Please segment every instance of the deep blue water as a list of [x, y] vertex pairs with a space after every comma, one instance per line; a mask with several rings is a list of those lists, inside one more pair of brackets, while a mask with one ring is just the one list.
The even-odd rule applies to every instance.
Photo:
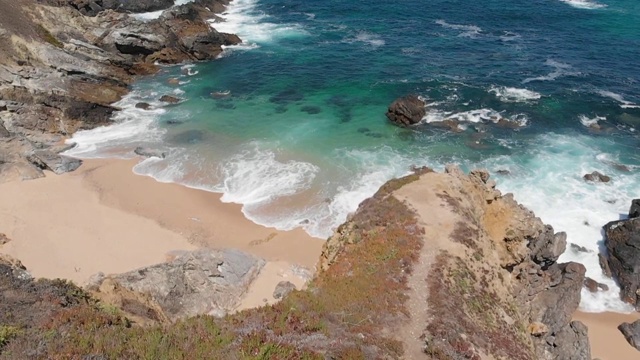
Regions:
[[[406, 173], [411, 165], [426, 165], [441, 169], [445, 163], [456, 162], [464, 168], [485, 167], [491, 171], [510, 170], [510, 175], [495, 175], [501, 190], [510, 192], [558, 231], [567, 231], [569, 240], [596, 252], [587, 254], [568, 251], [562, 259], [584, 262], [590, 277], [613, 286], [609, 293], [583, 294], [583, 310], [627, 310], [617, 300], [615, 284], [601, 276], [596, 253], [602, 245], [600, 226], [626, 212], [632, 197], [639, 197], [640, 57], [640, 3], [634, 0], [566, 1], [556, 0], [416, 1], [391, 2], [375, 0], [361, 1], [235, 0], [224, 16], [227, 22], [212, 24], [220, 31], [238, 33], [245, 44], [227, 49], [221, 59], [208, 63], [163, 69], [159, 75], [141, 80], [122, 103], [113, 127], [75, 134], [79, 146], [70, 153], [80, 156], [128, 156], [136, 145], [166, 148], [170, 154], [165, 160], [145, 160], [133, 170], [156, 178], [223, 193], [223, 201], [242, 203], [244, 215], [259, 223], [285, 229], [301, 226], [314, 236], [325, 237], [386, 180]], [[395, 98], [411, 93], [424, 97], [429, 105], [424, 123], [408, 130], [389, 124], [383, 113]], [[611, 184], [585, 184], [581, 175], [595, 170], [611, 175]], [[163, 107], [157, 98], [171, 92], [186, 100], [177, 106]], [[436, 126], [444, 119], [458, 120], [458, 132]], [[133, 108], [137, 101], [150, 102], [158, 108], [150, 112]], [[179, 78], [180, 85], [170, 85], [170, 78]], [[495, 124], [500, 117], [512, 126]]]

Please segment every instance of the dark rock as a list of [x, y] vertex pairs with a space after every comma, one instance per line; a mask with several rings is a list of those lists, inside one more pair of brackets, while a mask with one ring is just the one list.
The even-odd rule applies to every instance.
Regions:
[[367, 133], [371, 131], [369, 128], [363, 127], [362, 128], [358, 128], [357, 131], [360, 133]]
[[281, 299], [285, 297], [287, 295], [294, 290], [296, 290], [296, 286], [292, 283], [288, 281], [282, 281], [277, 284], [277, 285], [273, 293], [273, 297], [276, 299]]
[[588, 338], [588, 327], [579, 321], [573, 321], [555, 334], [549, 353], [553, 354], [553, 359], [564, 360], [591, 360], [591, 355], [590, 346]]
[[160, 150], [141, 147], [137, 147], [134, 151], [134, 153], [141, 156], [148, 157], [155, 157], [163, 159], [166, 157], [166, 153]]
[[591, 292], [594, 293], [600, 290], [605, 291], [606, 291], [610, 288], [605, 284], [599, 283], [596, 281], [588, 277], [586, 277], [584, 281], [584, 287]]
[[547, 289], [542, 291], [535, 296], [531, 303], [531, 317], [532, 321], [538, 321], [548, 326], [550, 333], [556, 333], [569, 323], [573, 314], [577, 310], [580, 300], [580, 291], [583, 285], [585, 276], [586, 269], [582, 264], [570, 262], [563, 264], [554, 264], [550, 266], [545, 275], [544, 278], [548, 279]]
[[602, 270], [604, 275], [610, 278], [612, 277], [612, 273], [606, 256], [600, 253], [598, 256], [599, 264]]
[[634, 218], [632, 219], [609, 222], [604, 226], [605, 236], [605, 243], [608, 253], [607, 262], [611, 270], [613, 278], [617, 280], [621, 288], [621, 299], [626, 302], [640, 308], [639, 297], [640, 299], [640, 218]]
[[394, 123], [401, 126], [407, 126], [419, 123], [426, 113], [425, 102], [415, 95], [409, 95], [404, 97], [403, 97], [396, 100], [390, 105], [386, 114], [387, 118]]
[[138, 103], [134, 106], [137, 108], [145, 110], [149, 110], [151, 107], [151, 105], [150, 104], [143, 102], [139, 102], [141, 103]]
[[573, 243], [571, 243], [569, 244], [571, 249], [577, 252], [589, 253], [593, 252], [592, 251], [586, 248]]
[[49, 151], [43, 150], [41, 151], [37, 151], [33, 154], [27, 157], [29, 161], [41, 169], [47, 169], [52, 171], [57, 174], [62, 174], [76, 170], [82, 164], [82, 160], [61, 155]]
[[170, 125], [176, 125], [183, 124], [184, 122], [183, 120], [179, 120], [171, 119], [166, 121], [165, 120], [165, 124]]
[[631, 206], [628, 214], [629, 218], [635, 218], [640, 217], [640, 199], [636, 199], [632, 200]]
[[206, 135], [205, 131], [199, 130], [188, 130], [183, 132], [182, 132], [169, 137], [169, 141], [174, 143], [181, 144], [194, 144], [203, 141]]
[[[459, 121], [455, 119], [444, 119], [446, 120], [429, 123], [429, 125], [433, 127], [445, 129], [452, 132], [459, 133], [463, 131], [461, 127], [459, 125]], [[482, 140], [480, 139], [475, 139], [478, 140]], [[481, 134], [483, 133], [478, 133]]]
[[567, 242], [566, 241], [567, 236], [565, 232], [554, 233], [553, 229], [550, 225], [546, 225], [544, 231], [534, 240], [529, 243], [529, 248], [531, 251], [532, 260], [537, 263], [543, 266], [547, 266], [557, 261], [559, 257], [566, 249]]
[[502, 169], [498, 170], [497, 169], [496, 173], [502, 175], [509, 175], [512, 173], [508, 170]]
[[608, 176], [603, 174], [597, 171], [595, 171], [587, 175], [586, 173], [582, 178], [586, 181], [597, 182], [601, 182], [605, 183], [610, 181], [612, 179]]
[[163, 95], [159, 100], [166, 103], [175, 104], [181, 101], [181, 99], [173, 96], [167, 95]]
[[309, 114], [317, 114], [322, 112], [322, 110], [320, 107], [316, 106], [303, 106], [300, 110]]
[[296, 89], [288, 89], [283, 91], [282, 91], [277, 94], [273, 96], [269, 99], [270, 102], [282, 105], [292, 102], [300, 101], [304, 99], [304, 95], [300, 91]]
[[635, 322], [631, 323], [623, 323], [618, 326], [618, 329], [621, 331], [628, 343], [638, 350], [640, 351], [640, 320], [636, 320]]

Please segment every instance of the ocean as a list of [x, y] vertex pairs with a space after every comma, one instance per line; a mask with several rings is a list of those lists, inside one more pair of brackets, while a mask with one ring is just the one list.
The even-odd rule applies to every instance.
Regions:
[[[120, 103], [112, 126], [76, 133], [71, 140], [78, 145], [67, 153], [79, 157], [132, 157], [136, 145], [162, 149], [169, 155], [164, 159], [148, 158], [133, 167], [134, 173], [222, 194], [222, 201], [242, 204], [243, 214], [254, 222], [282, 229], [302, 228], [314, 237], [325, 238], [386, 181], [408, 173], [412, 164], [442, 170], [447, 163], [458, 163], [463, 169], [488, 168], [503, 193], [511, 192], [545, 222], [568, 234], [568, 242], [588, 249], [584, 253], [569, 247], [560, 261], [579, 261], [587, 267], [587, 276], [608, 285], [611, 290], [594, 294], [583, 289], [581, 311], [632, 311], [619, 300], [616, 283], [602, 275], [596, 254], [603, 249], [602, 224], [625, 216], [633, 197], [640, 197], [640, 135], [640, 3], [635, 0], [490, 0], [482, 1], [446, 0], [390, 2], [377, 0], [342, 1], [234, 0], [220, 22], [211, 22], [218, 31], [238, 34], [245, 43], [227, 48], [217, 61], [164, 68], [156, 75], [140, 79]], [[394, 98], [417, 93], [429, 104], [423, 123], [408, 129], [396, 127], [385, 118], [385, 111]], [[612, 177], [609, 183], [587, 183], [581, 177], [595, 170]], [[167, 93], [184, 100], [170, 107], [158, 99]], [[153, 105], [151, 111], [135, 108], [138, 101]], [[453, 129], [441, 127], [445, 119], [456, 119]], [[158, 14], [140, 15], [150, 19]]]

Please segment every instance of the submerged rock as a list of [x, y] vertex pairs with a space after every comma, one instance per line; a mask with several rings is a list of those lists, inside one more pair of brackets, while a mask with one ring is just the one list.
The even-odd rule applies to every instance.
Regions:
[[320, 107], [316, 106], [312, 106], [308, 105], [309, 106], [305, 106], [301, 107], [301, 111], [312, 115], [314, 114], [318, 114], [322, 112], [322, 110]]
[[595, 171], [587, 175], [586, 173], [583, 177], [584, 181], [598, 182], [608, 183], [611, 179], [610, 177], [601, 173], [597, 171]]
[[175, 104], [180, 102], [182, 100], [179, 98], [174, 96], [168, 95], [163, 95], [159, 100], [166, 103]]
[[640, 351], [640, 319], [632, 323], [623, 323], [618, 326], [618, 329], [621, 331], [628, 343]]
[[416, 95], [407, 95], [407, 96], [397, 99], [390, 105], [386, 114], [387, 118], [394, 123], [401, 126], [407, 126], [417, 124], [426, 115], [425, 102]]
[[135, 105], [135, 108], [137, 108], [145, 110], [149, 110], [151, 107], [151, 105], [145, 102], [140, 102]]
[[136, 147], [134, 151], [135, 154], [146, 157], [155, 157], [163, 159], [166, 157], [166, 153], [160, 150], [142, 147]]

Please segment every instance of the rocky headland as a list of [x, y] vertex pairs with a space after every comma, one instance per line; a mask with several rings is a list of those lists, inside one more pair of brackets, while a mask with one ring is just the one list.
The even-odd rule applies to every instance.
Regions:
[[[303, 291], [280, 283], [280, 289], [287, 287], [280, 303], [228, 314], [233, 302], [223, 293], [236, 291], [228, 286], [250, 282], [262, 265], [260, 260], [235, 251], [230, 254], [210, 251], [179, 254], [167, 264], [156, 265], [123, 274], [96, 278], [94, 283], [83, 290], [65, 282], [34, 281], [19, 265], [4, 262], [2, 296], [19, 293], [21, 304], [33, 304], [36, 298], [46, 318], [26, 316], [29, 306], [12, 304], [12, 314], [5, 312], [0, 322], [11, 334], [0, 355], [6, 358], [51, 358], [63, 353], [66, 358], [141, 358], [161, 354], [171, 358], [305, 358], [550, 359], [591, 359], [587, 328], [571, 318], [579, 303], [585, 268], [577, 263], [557, 263], [558, 256], [566, 249], [566, 239], [514, 200], [512, 194], [502, 195], [484, 170], [473, 171], [468, 175], [452, 165], [442, 174], [423, 167], [408, 177], [387, 182], [372, 198], [365, 200], [345, 224], [326, 242], [318, 263], [319, 270]], [[196, 299], [199, 293], [208, 294], [206, 300]]]
[[79, 129], [89, 129], [109, 123], [115, 108], [111, 105], [128, 92], [128, 87], [138, 75], [156, 72], [159, 64], [173, 64], [190, 61], [215, 59], [222, 51], [223, 46], [242, 42], [236, 35], [216, 32], [207, 22], [225, 9], [227, 0], [200, 0], [166, 10], [159, 19], [148, 21], [137, 20], [128, 13], [166, 9], [173, 5], [173, 0], [128, 1], [36, 0], [0, 0], [0, 182], [41, 178], [43, 168], [58, 173], [75, 170], [81, 162], [57, 154], [69, 147], [62, 141]]

